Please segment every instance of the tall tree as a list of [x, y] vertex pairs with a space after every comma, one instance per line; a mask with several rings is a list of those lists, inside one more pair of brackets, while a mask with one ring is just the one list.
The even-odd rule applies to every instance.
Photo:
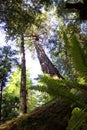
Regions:
[[11, 47], [9, 46], [5, 46], [1, 48], [0, 49], [0, 122], [1, 124], [2, 112], [1, 114], [2, 108], [2, 94], [3, 90], [6, 85], [7, 80], [8, 82], [8, 77], [10, 76], [12, 65], [13, 63], [11, 62], [15, 60], [15, 58], [14, 57], [16, 53], [15, 51], [11, 50]]
[[36, 36], [36, 41], [34, 43], [35, 47], [37, 52], [38, 58], [39, 59], [42, 70], [44, 73], [50, 74], [50, 76], [56, 76], [63, 79], [63, 78], [60, 74], [59, 72], [50, 60], [45, 53], [45, 52], [38, 40], [39, 40]]
[[[50, 80], [49, 76], [47, 80], [47, 78], [44, 78], [45, 81], [43, 82], [46, 83], [42, 86], [44, 87], [43, 89], [52, 95], [59, 97], [61, 99], [65, 100], [65, 101], [70, 103], [69, 106], [69, 108], [72, 107], [72, 109], [75, 108], [77, 109], [77, 113], [74, 113], [74, 118], [72, 118], [69, 126], [67, 129], [69, 129], [69, 130], [73, 128], [74, 129], [87, 129], [87, 96], [87, 42], [85, 41], [84, 45], [78, 41], [78, 37], [75, 36], [75, 35], [71, 38], [66, 36], [66, 32], [62, 32], [64, 37], [63, 37], [67, 46], [67, 51], [68, 49], [71, 55], [72, 60], [77, 72], [78, 72], [81, 77], [77, 77], [80, 78], [77, 84], [77, 82], [72, 82], [61, 80], [51, 78]], [[67, 106], [66, 108], [66, 104], [63, 110], [61, 105], [59, 110], [65, 113], [66, 115]], [[33, 126], [31, 125], [30, 127], [37, 129], [38, 129], [38, 125], [37, 124], [33, 122]], [[44, 125], [43, 129], [46, 128], [46, 129], [48, 128], [49, 129], [51, 127], [45, 127]], [[72, 119], [75, 120], [76, 118], [76, 122], [72, 122]], [[54, 105], [55, 104], [48, 109], [52, 110], [52, 108]], [[48, 119], [49, 117], [50, 116], [46, 117], [44, 116], [45, 119]], [[79, 115], [78, 111], [79, 109], [81, 113]], [[58, 110], [57, 113], [58, 115], [56, 117], [60, 116], [59, 115]], [[39, 113], [39, 119], [41, 119], [40, 117], [41, 114]], [[38, 41], [38, 37], [36, 37], [36, 41]], [[38, 54], [41, 54], [43, 56], [41, 52], [38, 52]], [[31, 112], [32, 117], [36, 117], [35, 116], [34, 114], [33, 116]], [[64, 118], [65, 120], [69, 120], [69, 117], [68, 119]], [[41, 47], [40, 47], [43, 53], [44, 53]], [[62, 120], [62, 118], [60, 123], [61, 125]], [[76, 123], [72, 125], [71, 124], [71, 123]], [[47, 120], [47, 122], [49, 122], [51, 121]], [[64, 129], [66, 129], [67, 128], [65, 126]], [[57, 109], [55, 106], [56, 109], [54, 111], [59, 109]], [[53, 119], [51, 122], [52, 123], [53, 123]], [[18, 125], [19, 124], [17, 124], [16, 129]], [[44, 61], [40, 60], [42, 61], [41, 63]], [[25, 120], [24, 118], [23, 122]], [[43, 126], [39, 127], [42, 128], [42, 127]], [[76, 117], [78, 116], [79, 118]], [[13, 127], [12, 130], [14, 127], [13, 125]], [[28, 128], [23, 128], [26, 129]], [[68, 36], [70, 36], [69, 34]], [[76, 108], [77, 107], [79, 108]], [[52, 111], [51, 112], [52, 114]], [[36, 123], [36, 120], [35, 121]], [[28, 126], [29, 128], [29, 125]], [[18, 128], [19, 130], [19, 127]]]
[[28, 41], [28, 45], [30, 45], [30, 47], [33, 46], [34, 46], [34, 47], [36, 50], [38, 58], [40, 62], [40, 63], [43, 73], [47, 73], [51, 75], [51, 76], [55, 76], [54, 75], [60, 78], [64, 78], [59, 74], [59, 72], [48, 57], [45, 52], [42, 46], [42, 45], [44, 46], [48, 43], [47, 38], [51, 37], [50, 36], [50, 31], [53, 31], [51, 25], [49, 25], [50, 19], [51, 19], [50, 16], [50, 10], [49, 12], [45, 11], [41, 14], [38, 14], [36, 17], [35, 22], [27, 32], [27, 34], [30, 39]]
[[21, 79], [20, 96], [20, 114], [23, 114], [27, 112], [26, 97], [26, 71], [25, 54], [24, 43], [25, 45], [24, 40], [24, 34], [26, 30], [26, 29], [28, 26], [29, 25], [34, 21], [34, 15], [33, 17], [34, 12], [32, 7], [28, 5], [25, 1], [21, 0], [16, 0], [18, 1], [2, 1], [1, 3], [1, 7], [2, 11], [0, 17], [1, 15], [1, 21], [5, 23], [5, 26], [4, 27], [9, 37], [10, 38], [15, 39], [16, 37], [20, 37], [21, 43], [21, 53], [22, 57], [21, 62], [22, 66], [21, 64]]
[[24, 37], [22, 33], [21, 38], [21, 81], [20, 94], [20, 115], [26, 113], [27, 113], [27, 99], [26, 101], [27, 96], [26, 83], [26, 63], [24, 62], [26, 62], [25, 58], [25, 54], [24, 41]]

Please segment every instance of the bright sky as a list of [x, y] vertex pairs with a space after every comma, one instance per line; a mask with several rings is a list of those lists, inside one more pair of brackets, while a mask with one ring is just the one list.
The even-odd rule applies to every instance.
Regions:
[[[27, 50], [26, 57], [26, 64], [28, 71], [29, 69], [30, 75], [30, 76], [32, 79], [37, 78], [38, 74], [39, 74], [43, 73], [41, 71], [41, 69], [38, 59], [36, 58], [33, 59], [30, 52], [28, 51]], [[5, 35], [3, 30], [0, 30], [0, 46], [2, 46], [6, 44], [5, 39]]]
[[33, 59], [30, 52], [28, 51], [27, 50], [26, 57], [26, 65], [30, 72], [30, 77], [33, 79], [37, 77], [39, 73], [40, 75], [42, 72], [41, 71], [41, 67], [39, 62], [37, 58], [35, 58]]

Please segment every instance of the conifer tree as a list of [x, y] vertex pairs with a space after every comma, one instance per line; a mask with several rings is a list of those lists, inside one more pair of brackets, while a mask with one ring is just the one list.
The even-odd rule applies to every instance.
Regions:
[[43, 73], [49, 74], [51, 76], [57, 76], [59, 78], [64, 79], [60, 74], [59, 72], [50, 60], [45, 53], [45, 52], [40, 43], [39, 44], [39, 40], [36, 36], [36, 40], [34, 44], [37, 52], [38, 58], [40, 62], [40, 63]]
[[26, 91], [26, 71], [25, 52], [24, 43], [25, 45], [24, 38], [24, 34], [26, 30], [26, 29], [28, 26], [29, 25], [34, 21], [34, 17], [33, 15], [34, 11], [32, 11], [32, 7], [28, 8], [27, 2], [26, 4], [25, 1], [21, 0], [17, 1], [1, 1], [1, 13], [0, 11], [1, 22], [4, 22], [5, 24], [4, 28], [8, 35], [8, 38], [12, 39], [12, 40], [17, 38], [15, 37], [20, 37], [21, 43], [21, 65], [22, 63], [21, 68], [21, 78], [20, 95], [20, 114], [23, 114], [27, 112], [26, 97], [27, 92]]
[[5, 47], [1, 47], [0, 50], [0, 123], [2, 123], [2, 93], [4, 89], [6, 86], [7, 80], [8, 82], [8, 76], [9, 78], [11, 71], [13, 62], [12, 64], [12, 62], [17, 60], [14, 58], [14, 57], [16, 53], [15, 51], [11, 50], [11, 47], [9, 46], [3, 46]]

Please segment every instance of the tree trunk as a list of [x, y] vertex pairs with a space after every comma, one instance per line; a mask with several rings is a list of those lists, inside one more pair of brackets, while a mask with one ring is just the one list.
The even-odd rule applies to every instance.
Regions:
[[0, 124], [2, 124], [2, 111], [1, 113], [2, 107], [2, 87], [3, 89], [2, 85], [2, 81], [0, 84]]
[[53, 100], [39, 108], [37, 108], [37, 109], [33, 111], [29, 114], [13, 120], [1, 126], [0, 125], [0, 130], [66, 130], [66, 128], [68, 124], [69, 118], [70, 118], [72, 109], [71, 110], [70, 103], [56, 99], [55, 101]]
[[50, 76], [58, 76], [56, 77], [64, 79], [60, 74], [58, 70], [57, 70], [53, 64], [47, 56], [43, 48], [42, 47], [41, 43], [40, 45], [38, 41], [37, 41], [33, 44], [35, 45], [35, 49], [36, 49], [39, 61], [43, 72], [44, 73], [50, 74]]
[[25, 36], [21, 35], [21, 80], [20, 93], [20, 115], [23, 115], [21, 114], [27, 113], [27, 103], [26, 98], [27, 94], [26, 85], [26, 63], [25, 54], [24, 41], [24, 37]]

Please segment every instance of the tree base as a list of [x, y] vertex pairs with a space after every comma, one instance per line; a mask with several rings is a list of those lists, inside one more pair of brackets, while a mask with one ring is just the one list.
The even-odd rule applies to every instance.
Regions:
[[62, 101], [57, 99], [55, 100], [54, 100], [46, 104], [41, 107], [36, 109], [29, 114], [22, 116], [16, 119], [12, 120], [8, 122], [3, 125], [1, 125], [0, 130], [66, 130], [67, 125], [70, 117], [71, 111], [72, 111], [70, 107], [70, 104], [65, 101]]

